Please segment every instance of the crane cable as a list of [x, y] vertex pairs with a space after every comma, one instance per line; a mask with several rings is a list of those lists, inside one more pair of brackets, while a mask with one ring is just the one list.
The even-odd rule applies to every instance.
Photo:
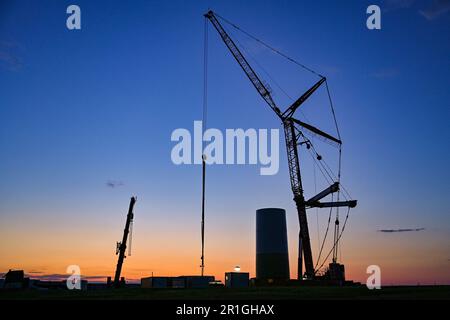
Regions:
[[[319, 247], [321, 242], [320, 237], [320, 229], [319, 216], [319, 212], [318, 208], [315, 208], [316, 217], [316, 221], [317, 239], [317, 244]], [[317, 185], [316, 168], [313, 162], [313, 167], [314, 185], [314, 193], [317, 194]]]
[[321, 269], [333, 251], [336, 246], [339, 242], [345, 229], [348, 220], [350, 209], [350, 207], [348, 207], [347, 213], [344, 222], [343, 226], [339, 235], [333, 246], [329, 252], [320, 266], [316, 270], [316, 271]]
[[252, 35], [233, 23], [226, 19], [221, 16], [215, 12], [214, 14], [218, 17], [223, 21], [246, 35], [264, 46], [274, 52], [285, 58], [293, 63], [310, 72], [316, 75], [321, 78], [324, 78], [324, 76], [303, 64], [288, 56], [277, 49], [271, 46], [263, 41]]
[[[341, 238], [346, 226], [349, 216], [350, 208], [349, 206], [343, 226], [337, 237], [335, 237], [333, 246], [330, 251], [324, 259], [324, 260], [318, 269], [317, 266], [319, 264], [322, 253], [324, 246], [328, 234], [331, 218], [332, 208], [330, 208], [330, 211], [326, 230], [318, 257], [315, 268], [316, 272], [320, 270], [327, 260], [333, 251], [339, 244]], [[309, 150], [311, 156], [327, 182], [329, 183], [328, 176], [332, 181], [336, 181], [329, 175], [333, 173], [330, 168], [324, 160], [319, 161], [315, 158], [318, 154], [316, 150], [309, 139], [309, 143], [313, 151]], [[344, 191], [343, 195], [346, 200], [351, 199], [351, 197], [344, 187], [342, 187], [343, 191]], [[326, 168], [322, 163], [322, 162], [326, 164]], [[346, 193], [349, 197], [347, 199]], [[332, 196], [332, 202], [333, 200], [333, 193]], [[327, 173], [325, 175], [324, 171]]]
[[208, 86], [207, 88], [208, 82], [208, 21], [206, 17], [205, 16], [204, 29], [204, 48], [203, 75], [204, 79], [203, 86], [203, 104], [202, 125], [202, 135], [204, 131], [205, 131], [207, 118], [207, 92]]
[[[203, 110], [202, 119], [202, 137], [204, 133], [206, 127], [207, 115], [207, 99], [208, 67], [208, 21], [205, 16], [204, 29], [204, 64], [203, 69], [204, 73], [203, 75], [204, 79], [203, 88]], [[204, 260], [205, 238], [205, 192], [206, 182], [205, 184], [206, 176], [206, 157], [203, 153], [204, 147], [202, 138], [202, 198], [201, 217], [201, 266], [200, 264], [201, 272], [201, 276], [205, 275], [204, 274], [204, 266], [205, 268]]]
[[129, 239], [128, 252], [128, 256], [131, 256], [132, 241], [133, 229], [133, 220], [131, 220], [130, 224]]
[[[321, 172], [327, 183], [330, 184], [336, 180], [330, 175], [332, 174], [331, 170], [327, 164], [326, 168], [322, 163], [323, 160], [319, 161], [317, 159], [318, 154], [312, 142], [309, 139], [308, 141], [311, 147], [309, 150], [309, 152], [313, 160]], [[329, 230], [331, 219], [332, 211], [333, 207], [330, 207], [328, 219], [327, 226], [322, 242], [316, 263], [315, 267], [316, 273], [321, 267], [317, 268], [318, 263], [319, 264], [325, 244]], [[305, 139], [307, 138], [300, 131], [300, 135]], [[331, 194], [332, 200], [331, 198], [332, 203], [334, 199], [334, 194]], [[325, 261], [329, 258], [329, 253], [325, 259]], [[343, 227], [342, 231], [345, 229]]]
[[[339, 220], [339, 206], [336, 209], [336, 216], [334, 234], [334, 240], [335, 242], [333, 246], [333, 262], [336, 262], [339, 250], [339, 241], [341, 237], [340, 231]], [[339, 140], [341, 140], [340, 132], [335, 113], [334, 107], [329, 88], [327, 80], [325, 81], [327, 93], [329, 100], [330, 106], [334, 121]], [[340, 144], [339, 147], [338, 173], [337, 180], [340, 186], [341, 175], [341, 171], [342, 149], [342, 144]], [[341, 201], [340, 200], [340, 190], [337, 191], [337, 202]], [[349, 209], [346, 218], [347, 222], [348, 217]], [[342, 231], [343, 233], [343, 228]]]
[[[235, 41], [237, 44], [246, 55], [248, 57], [259, 67], [262, 71], [275, 85], [292, 103], [296, 100], [290, 96], [281, 86], [271, 74], [265, 69], [249, 51], [245, 47], [235, 36]], [[302, 109], [299, 110], [304, 118], [309, 122], [310, 122], [308, 118]], [[228, 30], [228, 33], [231, 33], [233, 36], [233, 33]], [[265, 83], [265, 86], [267, 86], [267, 83]]]
[[[330, 208], [328, 219], [327, 227], [326, 229], [322, 243], [320, 247], [320, 249], [317, 260], [316, 265], [314, 269], [317, 270], [317, 266], [319, 263], [322, 253], [329, 229], [331, 218], [332, 212], [332, 208]], [[333, 195], [331, 195], [332, 197], [332, 202], [333, 200]]]

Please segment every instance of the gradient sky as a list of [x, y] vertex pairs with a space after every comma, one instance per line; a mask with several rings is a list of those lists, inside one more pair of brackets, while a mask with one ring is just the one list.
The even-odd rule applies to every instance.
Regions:
[[[132, 256], [125, 260], [123, 274], [131, 279], [154, 275], [199, 274], [200, 254], [201, 167], [197, 166], [174, 166], [170, 159], [172, 131], [177, 128], [192, 129], [193, 121], [202, 119], [204, 13], [210, 8], [284, 52], [328, 77], [344, 144], [342, 181], [359, 204], [351, 213], [343, 238], [341, 255], [349, 279], [365, 282], [367, 265], [380, 265], [383, 284], [450, 283], [450, 206], [448, 201], [450, 174], [449, 126], [450, 16], [448, 2], [403, 0], [371, 1], [29, 1], [1, 1], [0, 10], [0, 273], [17, 267], [35, 275], [64, 274], [68, 265], [77, 263], [85, 276], [112, 276], [116, 265], [115, 244], [121, 237], [130, 195], [137, 195]], [[259, 176], [259, 166], [211, 166], [207, 172], [206, 272], [220, 278], [236, 265], [255, 276], [255, 210], [264, 207], [286, 208], [292, 278], [296, 275], [298, 221], [290, 188], [283, 136], [280, 137], [280, 172], [274, 176]], [[208, 126], [218, 128], [280, 128], [279, 122], [255, 91], [214, 30], [209, 25], [209, 95]], [[295, 67], [228, 27], [229, 32], [273, 75], [294, 99], [318, 79]], [[301, 109], [314, 124], [333, 133], [333, 122], [322, 88]], [[329, 212], [308, 213], [314, 255], [317, 259], [318, 233], [323, 237]], [[326, 186], [318, 177], [315, 183], [313, 166], [301, 155], [306, 197]], [[375, 2], [382, 7], [382, 31], [369, 31], [366, 27], [366, 7]], [[82, 31], [66, 30], [67, 5], [79, 4], [82, 12]], [[335, 164], [336, 150], [316, 142], [331, 164]], [[420, 231], [383, 233], [379, 229], [426, 228]], [[274, 96], [284, 109], [288, 102], [279, 92]], [[114, 188], [107, 186], [108, 181], [123, 182]]]

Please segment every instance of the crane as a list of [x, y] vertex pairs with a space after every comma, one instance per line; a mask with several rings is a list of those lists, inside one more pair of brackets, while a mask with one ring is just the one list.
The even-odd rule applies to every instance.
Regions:
[[[336, 182], [315, 196], [306, 201], [304, 197], [300, 168], [298, 149], [298, 145], [305, 144], [309, 148], [309, 141], [303, 134], [302, 130], [306, 130], [327, 140], [339, 145], [343, 144], [341, 140], [311, 125], [297, 119], [293, 117], [296, 110], [327, 80], [321, 75], [319, 80], [284, 111], [282, 112], [275, 102], [270, 91], [257, 74], [239, 49], [221, 25], [214, 12], [210, 10], [204, 16], [210, 21], [233, 56], [260, 95], [281, 121], [284, 131], [291, 188], [294, 196], [300, 228], [299, 233], [299, 250], [298, 254], [297, 277], [298, 280], [315, 278], [315, 273], [308, 227], [306, 208], [344, 207], [354, 208], [357, 204], [356, 200], [330, 202], [320, 202], [321, 199], [332, 193], [339, 191], [339, 183]], [[305, 267], [305, 272], [303, 276], [302, 270], [303, 260]], [[319, 155], [317, 160], [321, 160]]]
[[[117, 242], [116, 253], [119, 255], [115, 273], [114, 282], [114, 287], [116, 288], [120, 287], [120, 276], [125, 256], [127, 245], [127, 241], [130, 230], [131, 224], [132, 226], [134, 216], [133, 211], [134, 206], [136, 201], [136, 197], [131, 197], [128, 212], [125, 226], [123, 235], [122, 242]], [[131, 245], [131, 236], [130, 238], [130, 247]]]

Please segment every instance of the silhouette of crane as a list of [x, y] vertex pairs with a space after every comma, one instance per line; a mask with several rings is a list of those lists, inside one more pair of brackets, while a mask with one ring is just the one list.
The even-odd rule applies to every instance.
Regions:
[[[304, 278], [312, 280], [315, 276], [312, 253], [307, 220], [306, 209], [316, 207], [320, 208], [331, 207], [340, 207], [345, 206], [351, 208], [356, 206], [357, 200], [330, 202], [320, 202], [321, 199], [332, 193], [339, 191], [339, 181], [335, 183], [307, 201], [304, 198], [297, 146], [305, 144], [309, 149], [311, 143], [303, 134], [302, 130], [306, 129], [310, 132], [334, 143], [342, 144], [341, 140], [311, 125], [301, 121], [293, 117], [296, 110], [327, 80], [322, 75], [318, 81], [282, 113], [274, 101], [268, 88], [261, 80], [239, 49], [221, 25], [213, 11], [208, 11], [204, 16], [210, 21], [233, 56], [260, 95], [282, 122], [284, 130], [291, 187], [297, 209], [299, 223], [300, 227], [299, 236], [298, 269], [297, 279], [302, 281], [302, 259], [304, 260], [305, 268]], [[317, 155], [317, 159], [321, 161], [321, 156]]]
[[[120, 287], [120, 277], [123, 264], [125, 257], [127, 245], [127, 241], [131, 226], [133, 222], [133, 216], [134, 218], [133, 209], [136, 201], [136, 197], [131, 197], [129, 208], [123, 235], [122, 241], [117, 243], [116, 251], [116, 255], [119, 254], [114, 280], [114, 287], [116, 288]], [[130, 237], [130, 248], [131, 246], [131, 235]]]

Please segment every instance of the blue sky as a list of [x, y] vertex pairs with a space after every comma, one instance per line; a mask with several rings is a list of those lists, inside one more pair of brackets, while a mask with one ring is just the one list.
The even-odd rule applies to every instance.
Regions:
[[[184, 228], [194, 244], [199, 243], [200, 193], [200, 166], [174, 166], [170, 160], [171, 132], [177, 128], [192, 128], [194, 120], [201, 120], [202, 110], [204, 13], [210, 8], [294, 58], [327, 76], [330, 85], [343, 140], [343, 183], [360, 204], [350, 218], [348, 247], [355, 248], [351, 241], [368, 241], [366, 252], [389, 243], [376, 230], [395, 228], [426, 228], [419, 232], [390, 235], [391, 241], [405, 241], [405, 247], [428, 242], [438, 251], [433, 257], [448, 265], [449, 221], [449, 125], [450, 15], [444, 1], [440, 8], [432, 1], [393, 0], [378, 2], [382, 10], [382, 30], [369, 31], [366, 27], [366, 9], [371, 1], [120, 1], [2, 1], [0, 8], [0, 211], [1, 229], [9, 227], [10, 232], [2, 234], [2, 254], [10, 254], [7, 243], [18, 245], [21, 227], [29, 226], [28, 236], [33, 237], [33, 228], [77, 233], [91, 225], [93, 237], [103, 226], [119, 237], [129, 195], [138, 197], [136, 233], [146, 234], [145, 228]], [[255, 210], [266, 205], [287, 208], [292, 261], [295, 254], [297, 224], [281, 134], [280, 173], [274, 176], [260, 176], [258, 166], [225, 166], [208, 168], [208, 185], [209, 253], [215, 252], [231, 236], [250, 249], [236, 259], [251, 268], [252, 257], [247, 257], [253, 248]], [[209, 93], [208, 126], [219, 128], [280, 128], [280, 124], [248, 81], [213, 29], [209, 25]], [[283, 61], [228, 27], [229, 31], [277, 78], [294, 99], [315, 82], [317, 78]], [[333, 131], [333, 122], [322, 90], [301, 108], [318, 127]], [[82, 12], [82, 31], [69, 31], [65, 26], [67, 5], [79, 4]], [[303, 167], [306, 195], [313, 195], [313, 165], [305, 160]], [[350, 256], [351, 260], [369, 262], [370, 258], [354, 249]], [[158, 233], [142, 237], [142, 241], [158, 242]], [[105, 185], [110, 179], [124, 184], [113, 189]], [[334, 164], [336, 152], [324, 149]], [[327, 216], [324, 212], [319, 223], [324, 228]], [[274, 97], [286, 104], [283, 95], [278, 92]], [[185, 263], [197, 265], [196, 255]], [[316, 217], [313, 212], [309, 221], [314, 225]], [[236, 248], [231, 245], [225, 249], [232, 253]]]

